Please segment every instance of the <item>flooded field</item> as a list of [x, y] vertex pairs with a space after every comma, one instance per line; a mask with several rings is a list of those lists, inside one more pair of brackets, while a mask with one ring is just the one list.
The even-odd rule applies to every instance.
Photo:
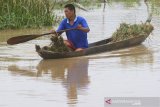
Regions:
[[41, 30], [37, 29], [9, 30], [0, 31], [0, 107], [51, 107], [55, 106], [60, 107], [104, 107], [104, 97], [160, 97], [160, 94], [158, 90], [160, 90], [160, 41], [160, 15], [158, 14], [159, 2], [157, 1], [154, 7], [150, 2], [147, 6], [143, 1], [133, 2], [134, 3], [118, 2], [106, 3], [106, 5], [102, 4], [96, 4], [100, 7], [87, 11], [77, 10], [77, 14], [86, 18], [91, 30], [88, 35], [88, 39], [90, 43], [110, 37], [114, 31], [118, 28], [120, 23], [124, 22], [129, 23], [138, 23], [145, 22], [149, 13], [153, 13], [152, 23], [154, 27], [154, 31], [145, 42], [141, 45], [134, 47], [120, 50], [93, 55], [83, 57], [69, 58], [64, 59], [42, 60], [35, 51], [35, 44], [44, 45], [49, 44], [49, 36], [42, 37], [25, 43], [11, 46], [6, 44], [6, 40], [12, 36], [26, 34], [43, 33], [48, 32], [51, 28], [45, 28]]

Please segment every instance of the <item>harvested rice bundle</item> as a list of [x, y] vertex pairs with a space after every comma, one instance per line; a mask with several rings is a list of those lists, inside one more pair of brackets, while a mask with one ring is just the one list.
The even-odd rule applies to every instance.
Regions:
[[115, 42], [124, 40], [138, 36], [147, 36], [152, 32], [153, 28], [153, 26], [149, 23], [135, 24], [132, 25], [124, 23], [121, 23], [119, 29], [117, 29], [117, 31], [113, 33], [112, 38], [113, 39], [112, 42]]
[[53, 35], [50, 40], [51, 40], [51, 42], [49, 46], [44, 46], [42, 49], [55, 52], [69, 52], [70, 50], [64, 43], [63, 38], [61, 36]]

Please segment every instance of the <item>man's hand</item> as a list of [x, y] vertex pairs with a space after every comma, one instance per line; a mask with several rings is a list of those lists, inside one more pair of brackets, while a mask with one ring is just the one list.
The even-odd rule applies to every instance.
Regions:
[[82, 30], [82, 28], [83, 28], [81, 24], [77, 24], [79, 25], [76, 27], [78, 30]]
[[79, 25], [75, 28], [84, 32], [89, 32], [91, 30], [88, 28], [81, 27], [83, 26], [81, 24], [77, 24]]
[[62, 34], [64, 32], [59, 33], [57, 32], [53, 29], [51, 29], [50, 32], [51, 33], [57, 36]]
[[56, 31], [53, 29], [50, 30], [51, 33], [55, 33]]

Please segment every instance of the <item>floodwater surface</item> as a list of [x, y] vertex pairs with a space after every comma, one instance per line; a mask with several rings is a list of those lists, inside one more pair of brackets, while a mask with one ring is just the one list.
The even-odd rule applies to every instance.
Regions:
[[120, 23], [124, 22], [133, 24], [134, 23], [143, 23], [151, 12], [153, 14], [152, 23], [154, 27], [154, 31], [145, 42], [141, 45], [134, 47], [115, 51], [82, 57], [70, 58], [62, 59], [42, 60], [35, 51], [35, 44], [44, 45], [49, 44], [49, 36], [40, 38], [21, 44], [11, 46], [6, 44], [6, 40], [12, 36], [27, 34], [48, 32], [50, 30], [47, 28], [41, 30], [37, 29], [35, 30], [31, 29], [19, 30], [8, 30], [0, 31], [0, 107], [51, 107], [55, 106], [60, 107], [104, 107], [104, 97], [160, 97], [160, 94], [158, 90], [160, 90], [160, 44], [160, 16], [158, 13], [159, 2], [157, 1], [155, 6], [150, 2], [147, 6], [143, 1], [139, 1], [130, 3], [113, 1], [114, 2], [103, 4], [97, 4], [97, 7], [88, 11], [77, 10], [77, 14], [86, 18], [91, 30], [88, 35], [88, 39], [90, 43], [110, 37], [114, 31], [118, 28]]

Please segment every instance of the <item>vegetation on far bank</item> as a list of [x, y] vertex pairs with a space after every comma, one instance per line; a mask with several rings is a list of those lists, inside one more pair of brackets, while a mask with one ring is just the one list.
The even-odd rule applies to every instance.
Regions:
[[86, 6], [88, 4], [89, 0], [76, 1], [77, 0], [43, 0], [0, 0], [0, 29], [9, 29], [28, 28], [39, 28], [43, 26], [51, 26], [54, 24], [58, 23], [61, 19], [61, 17], [60, 17], [53, 12], [57, 9], [62, 9], [65, 3], [77, 3], [77, 5], [75, 4], [77, 6], [83, 9], [83, 6], [80, 5], [80, 3], [84, 2]]
[[35, 28], [43, 26], [49, 26], [53, 24], [57, 20], [53, 20], [57, 17], [53, 14], [54, 1], [53, 3], [51, 0], [0, 0], [0, 29], [4, 29], [8, 28], [13, 29], [22, 28], [26, 28], [35, 27]]
[[[62, 18], [62, 17], [55, 13], [55, 10], [63, 9], [64, 5], [68, 3], [72, 3], [78, 8], [85, 11], [88, 9], [91, 9], [96, 8], [102, 6], [99, 4], [105, 1], [107, 2], [105, 3], [111, 4], [114, 2], [118, 3], [121, 2], [128, 6], [125, 7], [131, 7], [135, 5], [133, 4], [140, 4], [140, 0], [118, 0], [120, 1], [112, 0], [69, 0], [0, 0], [0, 30], [3, 29], [9, 29], [28, 28], [40, 28], [44, 26], [51, 26], [57, 24]], [[159, 9], [158, 11], [160, 3], [159, 0], [153, 0], [149, 1], [149, 0], [148, 1], [150, 5], [150, 11], [153, 13], [160, 14]]]

